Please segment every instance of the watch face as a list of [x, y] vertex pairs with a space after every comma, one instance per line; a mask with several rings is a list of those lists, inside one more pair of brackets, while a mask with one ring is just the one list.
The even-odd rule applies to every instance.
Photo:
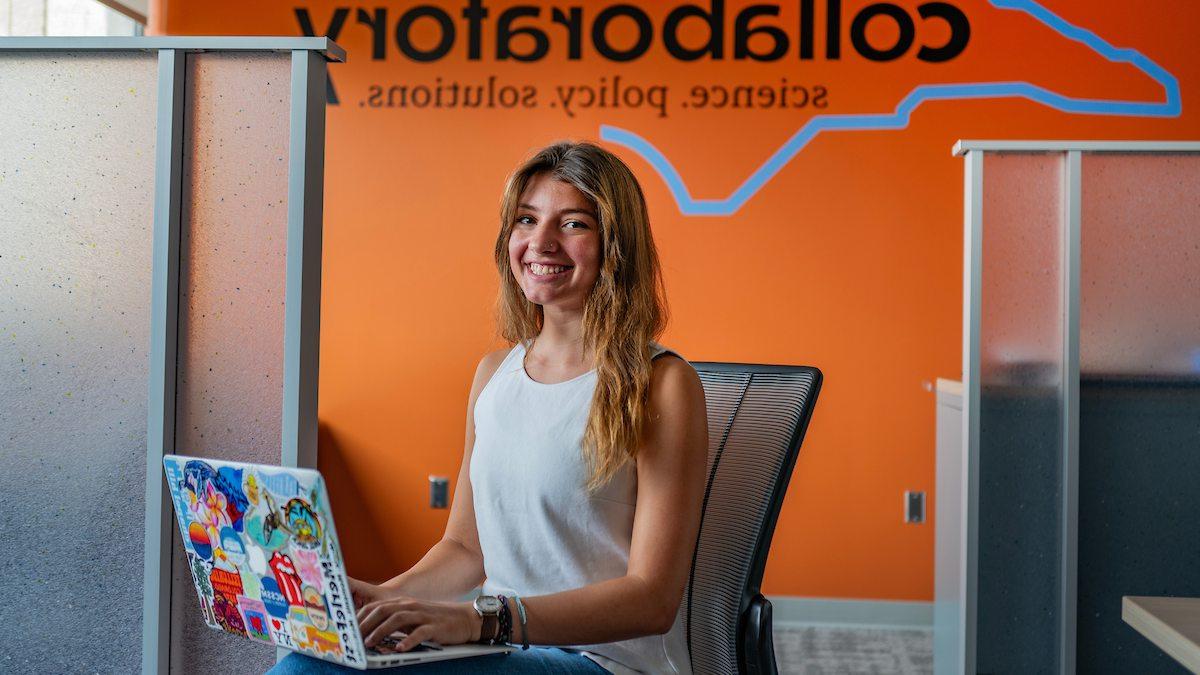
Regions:
[[501, 605], [499, 599], [494, 596], [480, 596], [476, 598], [474, 605], [477, 611], [488, 614], [493, 614], [498, 613], [501, 609]]

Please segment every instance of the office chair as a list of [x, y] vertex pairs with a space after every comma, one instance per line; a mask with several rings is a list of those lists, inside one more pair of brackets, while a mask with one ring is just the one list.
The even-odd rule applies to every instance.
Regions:
[[760, 594], [760, 585], [777, 518], [822, 381], [821, 371], [810, 367], [694, 362], [706, 395], [709, 439], [708, 472], [702, 519], [688, 585], [682, 602], [693, 672], [708, 675], [730, 674], [776, 675], [770, 602]]

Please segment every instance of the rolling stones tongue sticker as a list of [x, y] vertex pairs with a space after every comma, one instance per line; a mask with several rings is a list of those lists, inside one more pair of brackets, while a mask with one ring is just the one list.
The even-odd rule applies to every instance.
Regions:
[[276, 551], [270, 560], [269, 565], [273, 571], [276, 582], [289, 605], [303, 607], [305, 603], [302, 590], [302, 582], [290, 558], [286, 555]]

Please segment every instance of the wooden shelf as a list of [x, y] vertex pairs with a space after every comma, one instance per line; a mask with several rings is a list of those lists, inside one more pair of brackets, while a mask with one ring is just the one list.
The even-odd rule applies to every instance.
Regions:
[[1123, 620], [1193, 673], [1200, 673], [1200, 598], [1156, 597], [1124, 596], [1122, 600], [1122, 616]]

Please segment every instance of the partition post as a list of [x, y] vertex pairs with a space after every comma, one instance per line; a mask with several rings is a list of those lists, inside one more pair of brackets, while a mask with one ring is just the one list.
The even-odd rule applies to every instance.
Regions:
[[142, 673], [162, 673], [168, 671], [171, 585], [172, 509], [164, 481], [162, 457], [175, 451], [176, 387], [178, 332], [178, 292], [179, 282], [185, 54], [182, 50], [164, 49], [159, 51], [157, 130], [152, 266], [151, 313], [146, 481]]
[[960, 536], [963, 548], [961, 558], [964, 562], [960, 593], [963, 619], [961, 648], [962, 672], [976, 673], [976, 632], [977, 626], [979, 465], [980, 461], [981, 343], [980, 338], [982, 282], [983, 151], [967, 153], [965, 177], [964, 214], [964, 323], [962, 428], [965, 459], [962, 464], [962, 484], [967, 487]]
[[1069, 150], [1066, 159], [1062, 257], [1063, 361], [1061, 389], [1063, 398], [1062, 419], [1062, 513], [1060, 625], [1060, 672], [1069, 675], [1076, 672], [1076, 651], [1078, 559], [1079, 405], [1079, 393], [1081, 221], [1081, 150]]
[[325, 116], [326, 94], [326, 64], [323, 55], [309, 50], [294, 50], [292, 54], [289, 168], [288, 181], [288, 216], [284, 334], [284, 381], [281, 461], [283, 465], [317, 468], [317, 390], [318, 380]]

